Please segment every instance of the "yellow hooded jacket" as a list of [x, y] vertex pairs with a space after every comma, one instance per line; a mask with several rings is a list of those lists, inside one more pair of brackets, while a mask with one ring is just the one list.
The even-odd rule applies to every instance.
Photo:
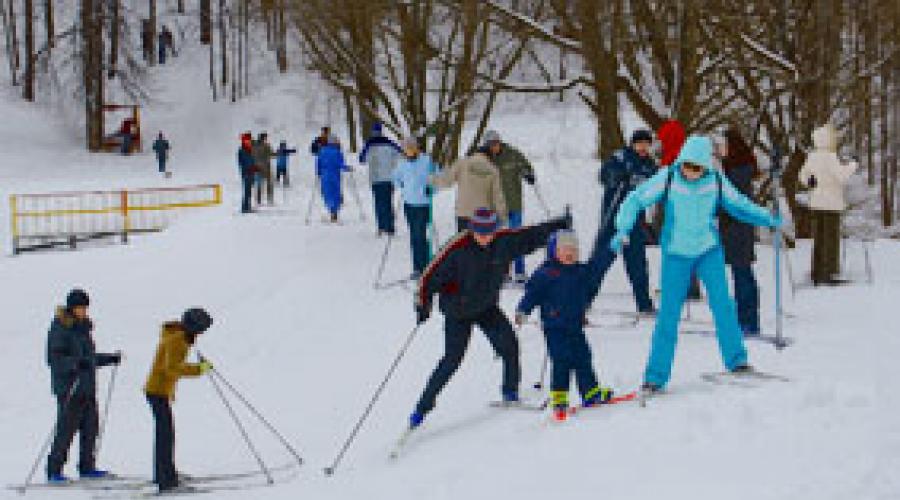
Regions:
[[144, 388], [145, 393], [150, 396], [165, 397], [171, 400], [174, 396], [175, 387], [179, 379], [183, 377], [198, 377], [202, 375], [201, 369], [199, 364], [185, 362], [190, 346], [186, 332], [180, 322], [168, 322], [163, 325], [160, 340], [153, 363], [152, 368]]

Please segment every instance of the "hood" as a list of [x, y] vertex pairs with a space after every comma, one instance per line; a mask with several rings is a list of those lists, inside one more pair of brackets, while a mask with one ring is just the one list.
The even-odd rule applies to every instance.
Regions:
[[68, 329], [73, 327], [76, 320], [75, 318], [68, 310], [65, 306], [58, 306], [56, 309], [55, 320], [59, 322], [63, 327]]
[[812, 131], [812, 139], [815, 150], [822, 150], [830, 152], [836, 152], [837, 148], [837, 141], [835, 129], [829, 124], [825, 125]]
[[685, 162], [688, 162], [703, 166], [709, 171], [712, 167], [712, 143], [709, 137], [692, 135], [688, 137], [675, 163], [676, 165], [680, 165]]
[[163, 341], [171, 339], [175, 337], [182, 337], [189, 345], [193, 345], [194, 339], [197, 337], [188, 333], [184, 328], [181, 322], [177, 321], [170, 321], [163, 324], [161, 336]]
[[662, 153], [660, 162], [662, 166], [669, 166], [676, 160], [685, 141], [687, 136], [684, 126], [678, 120], [666, 120], [660, 127], [657, 133], [662, 149]]

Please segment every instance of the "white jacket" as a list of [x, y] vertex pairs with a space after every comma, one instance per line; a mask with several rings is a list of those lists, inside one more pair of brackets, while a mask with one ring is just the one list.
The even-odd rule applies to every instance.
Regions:
[[808, 156], [806, 161], [799, 174], [799, 180], [802, 185], [808, 186], [811, 177], [815, 177], [815, 187], [811, 188], [809, 200], [809, 208], [813, 210], [843, 212], [846, 208], [844, 192], [845, 185], [858, 166], [856, 162], [841, 163], [836, 153], [836, 134], [831, 125], [826, 125], [813, 131], [812, 136], [814, 149]]

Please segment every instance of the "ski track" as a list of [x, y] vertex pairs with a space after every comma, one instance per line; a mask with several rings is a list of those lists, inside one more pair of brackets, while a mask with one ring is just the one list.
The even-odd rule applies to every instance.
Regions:
[[[582, 414], [563, 425], [547, 424], [539, 414], [485, 408], [498, 394], [500, 367], [483, 337], [476, 333], [465, 362], [440, 399], [438, 407], [395, 462], [386, 458], [443, 348], [440, 314], [424, 326], [343, 463], [331, 479], [321, 476], [373, 392], [414, 321], [410, 291], [372, 289], [384, 241], [375, 239], [369, 192], [361, 192], [369, 220], [361, 223], [353, 194], [345, 193], [344, 226], [303, 225], [312, 180], [308, 144], [322, 118], [304, 119], [295, 94], [310, 82], [301, 77], [287, 77], [268, 90], [234, 105], [209, 103], [204, 52], [187, 52], [160, 71], [163, 104], [143, 110], [147, 135], [163, 127], [173, 144], [172, 180], [157, 178], [153, 156], [87, 155], [63, 124], [7, 95], [0, 104], [6, 118], [0, 125], [8, 156], [0, 167], [0, 193], [220, 182], [226, 187], [223, 207], [185, 214], [164, 234], [137, 237], [127, 246], [105, 241], [75, 252], [60, 250], [0, 259], [5, 291], [0, 336], [3, 340], [0, 484], [20, 484], [55, 416], [44, 357], [45, 333], [55, 306], [74, 285], [91, 291], [97, 349], [126, 351], [98, 464], [126, 475], [147, 475], [151, 469], [152, 420], [141, 390], [162, 323], [194, 304], [209, 308], [216, 324], [197, 344], [223, 374], [294, 443], [307, 462], [296, 481], [252, 491], [254, 498], [391, 499], [540, 498], [556, 493], [636, 499], [886, 499], [900, 496], [900, 402], [892, 383], [900, 376], [896, 355], [900, 348], [894, 317], [900, 256], [896, 242], [879, 241], [873, 246], [876, 285], [800, 290], [793, 299], [785, 286], [786, 307], [798, 316], [784, 324], [795, 345], [779, 353], [766, 343], [747, 343], [752, 362], [763, 370], [790, 377], [791, 383], [769, 382], [750, 388], [711, 385], [700, 380], [701, 373], [721, 370], [714, 339], [682, 335], [669, 393], [641, 408], [630, 402]], [[501, 108], [492, 124], [536, 162], [539, 186], [554, 210], [571, 202], [586, 254], [598, 222], [597, 161], [591, 159], [593, 122], [582, 108], [548, 103]], [[176, 400], [177, 464], [191, 474], [251, 470], [255, 465], [207, 380], [182, 380]], [[237, 217], [239, 189], [233, 157], [239, 131], [262, 124], [302, 152], [291, 160], [293, 187], [272, 216]], [[642, 319], [635, 329], [587, 330], [602, 380], [622, 392], [638, 387], [653, 323]], [[534, 326], [521, 329], [523, 392], [529, 393], [544, 354], [543, 336]], [[621, 263], [614, 265], [596, 308], [630, 311], [633, 307]], [[763, 323], [766, 334], [773, 334], [771, 250], [760, 246], [757, 270], [763, 293]], [[290, 458], [248, 413], [239, 409], [264, 457], [273, 465]], [[403, 216], [384, 274], [387, 280], [410, 272]], [[435, 210], [442, 238], [451, 235], [453, 194], [439, 194]], [[32, 491], [30, 498], [90, 498], [84, 491]], [[526, 186], [526, 222], [542, 219], [535, 195]], [[804, 243], [790, 254], [795, 270], [808, 268], [809, 247]], [[503, 291], [503, 308], [511, 313], [521, 291]], [[220, 491], [207, 498], [248, 498], [250, 492]], [[6, 204], [0, 202], [0, 234], [8, 235]], [[658, 249], [650, 251], [652, 281], [658, 279]], [[694, 318], [710, 318], [705, 305], [696, 304]], [[99, 375], [101, 399], [109, 372]], [[0, 498], [19, 498], [4, 488]], [[529, 258], [532, 271], [543, 256]]]

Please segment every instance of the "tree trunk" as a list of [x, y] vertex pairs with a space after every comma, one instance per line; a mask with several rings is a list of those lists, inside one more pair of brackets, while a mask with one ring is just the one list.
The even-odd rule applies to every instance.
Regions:
[[180, 14], [184, 14], [185, 12], [185, 7], [184, 0], [177, 0], [177, 13]]
[[221, 83], [224, 89], [226, 88], [228, 81], [228, 60], [227, 37], [225, 14], [225, 0], [219, 0], [219, 6], [218, 17], [220, 40], [221, 64]]
[[200, 0], [200, 40], [201, 44], [211, 44], [212, 35], [211, 34], [212, 29], [211, 18], [211, 0]]
[[243, 0], [244, 12], [243, 22], [242, 26], [244, 43], [244, 64], [243, 68], [244, 72], [243, 81], [244, 85], [243, 94], [245, 96], [249, 95], [250, 65], [250, 52], [249, 29], [249, 9], [250, 7], [249, 0]]
[[27, 101], [33, 102], [35, 97], [34, 94], [34, 88], [35, 72], [34, 67], [36, 56], [35, 56], [34, 33], [33, 4], [33, 0], [24, 0], [25, 42], [26, 65], [25, 68], [25, 79], [23, 87], [23, 98]]
[[157, 40], [157, 17], [156, 0], [148, 0], [149, 9], [148, 24], [148, 62], [150, 66], [155, 66], [157, 58], [157, 52], [156, 48]]
[[11, 83], [13, 86], [17, 85], [16, 69], [14, 65], [14, 58], [12, 54], [12, 32], [10, 16], [7, 10], [7, 3], [0, 3], [0, 11], [2, 11], [2, 16], [5, 39], [6, 54], [10, 72]]
[[120, 8], [121, 7], [120, 0], [110, 0], [111, 11], [110, 16], [111, 20], [110, 35], [110, 44], [109, 65], [107, 77], [111, 79], [115, 78], [117, 73], [119, 53], [120, 25], [121, 21]]
[[93, 152], [100, 151], [102, 147], [103, 135], [103, 46], [101, 0], [81, 0], [81, 12], [83, 72], [83, 77], [85, 93], [85, 109], [86, 141], [88, 150]]
[[349, 92], [342, 91], [349, 134], [349, 150], [355, 154], [358, 150], [358, 139], [353, 101]]
[[21, 66], [20, 61], [18, 34], [16, 11], [14, 7], [14, 0], [9, 0], [8, 3], [9, 7], [10, 29], [12, 44], [12, 57], [13, 65], [17, 73]]
[[45, 0], [44, 4], [45, 16], [45, 24], [47, 43], [48, 54], [55, 46], [55, 34], [54, 15], [53, 0]]
[[[208, 49], [209, 62], [209, 81], [211, 88], [213, 102], [217, 101], [217, 84], [215, 76], [215, 65], [214, 44], [211, 38], [208, 42], [209, 50]], [[210, 37], [212, 33], [210, 29]]]
[[279, 71], [282, 73], [286, 73], [288, 69], [286, 32], [285, 13], [285, 0], [278, 0], [277, 14], [277, 60]]

